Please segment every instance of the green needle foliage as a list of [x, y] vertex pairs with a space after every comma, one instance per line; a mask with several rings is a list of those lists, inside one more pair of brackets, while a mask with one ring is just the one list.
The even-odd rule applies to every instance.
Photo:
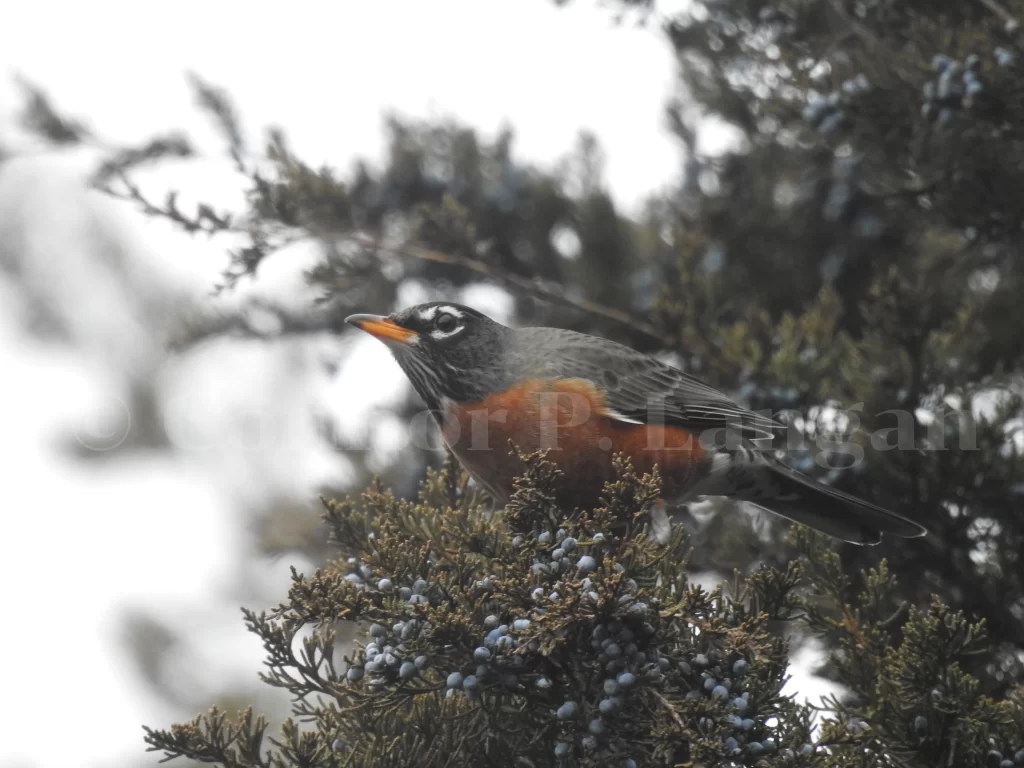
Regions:
[[[218, 710], [166, 731], [146, 729], [150, 749], [227, 766], [715, 766], [988, 766], [1024, 749], [1024, 690], [999, 703], [985, 695], [959, 662], [984, 646], [984, 628], [949, 610], [937, 597], [924, 611], [893, 601], [894, 581], [883, 563], [851, 584], [834, 552], [815, 534], [796, 530], [793, 543], [804, 555], [781, 569], [765, 566], [709, 592], [686, 576], [691, 548], [680, 528], [664, 545], [647, 535], [650, 513], [658, 498], [658, 477], [637, 476], [623, 459], [598, 508], [566, 515], [550, 503], [557, 469], [536, 453], [505, 511], [494, 515], [466, 485], [453, 461], [428, 474], [416, 501], [405, 501], [375, 483], [364, 494], [325, 501], [325, 518], [340, 555], [308, 576], [295, 572], [287, 601], [268, 613], [245, 612], [245, 621], [267, 651], [263, 682], [290, 692], [294, 715], [273, 738], [263, 739], [269, 724], [248, 710], [233, 722]], [[832, 637], [831, 663], [851, 695], [825, 703], [818, 732], [812, 735], [813, 708], [780, 693], [787, 679], [788, 636], [803, 632]], [[338, 647], [338, 622], [359, 622], [361, 639], [353, 651]]]

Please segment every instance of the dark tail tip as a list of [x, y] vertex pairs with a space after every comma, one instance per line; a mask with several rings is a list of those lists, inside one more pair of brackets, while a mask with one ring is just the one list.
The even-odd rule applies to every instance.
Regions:
[[775, 479], [780, 487], [779, 498], [764, 502], [767, 509], [775, 513], [847, 542], [863, 545], [879, 544], [884, 535], [902, 538], [919, 538], [929, 533], [923, 526], [903, 516], [817, 482], [786, 467], [778, 467], [775, 472]]

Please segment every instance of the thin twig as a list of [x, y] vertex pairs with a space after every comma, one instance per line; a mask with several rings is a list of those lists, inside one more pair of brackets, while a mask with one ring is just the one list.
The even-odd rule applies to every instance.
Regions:
[[867, 44], [873, 48], [884, 48], [885, 46], [878, 36], [866, 26], [858, 21], [846, 11], [842, 4], [842, 0], [829, 0], [829, 4], [836, 13], [843, 18], [853, 32]]
[[257, 299], [237, 308], [222, 312], [214, 311], [188, 319], [169, 340], [169, 347], [172, 351], [179, 352], [197, 345], [211, 338], [231, 336], [256, 340], [279, 339], [285, 337], [300, 336], [341, 331], [345, 326], [338, 311], [330, 307], [298, 311]]
[[947, 176], [944, 173], [933, 178], [895, 187], [884, 191], [880, 190], [876, 192], [866, 190], [869, 195], [878, 199], [887, 199], [903, 197], [917, 197], [933, 192], [941, 186], [946, 180]]
[[[892, 58], [918, 70], [920, 68], [915, 61], [909, 57], [896, 51], [888, 45], [869, 28], [847, 12], [841, 0], [828, 0], [828, 4], [832, 9], [843, 21], [846, 26], [871, 49], [886, 58]], [[912, 78], [904, 71], [896, 68], [896, 72], [904, 82], [914, 82]]]
[[[614, 322], [665, 346], [673, 346], [673, 339], [661, 333], [651, 324], [633, 317], [626, 312], [586, 299], [577, 299], [567, 296], [559, 285], [515, 274], [475, 258], [441, 252], [413, 244], [386, 246], [378, 238], [368, 235], [346, 235], [341, 237], [348, 237], [365, 247], [388, 251], [403, 257], [464, 268], [508, 287], [514, 288], [540, 299]], [[124, 193], [105, 184], [101, 189], [112, 196], [137, 203], [145, 214], [167, 219], [190, 233], [202, 232], [210, 235], [223, 232], [246, 233], [245, 229], [234, 224], [228, 216], [216, 214], [209, 206], [201, 205], [195, 218], [187, 216], [176, 206], [176, 197], [172, 192], [162, 206], [154, 203], [123, 173], [118, 177], [126, 189]], [[323, 237], [328, 240], [332, 235], [324, 232]]]
[[652, 688], [647, 689], [662, 703], [670, 715], [681, 729], [686, 729], [686, 725], [675, 711], [670, 702], [661, 694], [656, 690]]
[[232, 225], [229, 216], [221, 216], [215, 213], [211, 207], [205, 204], [200, 204], [195, 217], [191, 218], [184, 214], [177, 206], [177, 196], [175, 192], [168, 193], [164, 206], [157, 205], [150, 201], [132, 181], [121, 171], [117, 176], [128, 192], [123, 192], [116, 190], [108, 184], [99, 184], [98, 189], [112, 197], [137, 203], [144, 214], [167, 219], [176, 224], [190, 234], [201, 232], [211, 235], [223, 232], [234, 232], [239, 233], [244, 231]]
[[672, 339], [660, 333], [653, 325], [632, 317], [626, 312], [585, 299], [575, 299], [568, 296], [558, 286], [512, 273], [480, 260], [459, 255], [449, 254], [412, 244], [397, 246], [384, 246], [380, 241], [368, 236], [357, 236], [357, 240], [366, 246], [390, 251], [398, 255], [435, 263], [461, 267], [505, 285], [514, 287], [524, 292], [544, 300], [618, 323], [662, 344], [671, 345]]
[[1016, 25], [1015, 28], [1019, 28], [1019, 20], [1000, 3], [995, 0], [978, 0], [982, 5], [1008, 23]]

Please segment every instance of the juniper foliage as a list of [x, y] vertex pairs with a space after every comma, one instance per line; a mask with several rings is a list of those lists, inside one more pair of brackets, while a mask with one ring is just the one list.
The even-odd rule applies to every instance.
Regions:
[[[893, 573], [904, 574], [902, 593], [918, 606], [937, 594], [976, 617], [984, 617], [998, 652], [970, 665], [988, 691], [1003, 691], [1020, 681], [1024, 619], [1023, 518], [1020, 512], [1022, 462], [1017, 424], [1024, 335], [1017, 310], [1024, 295], [1020, 271], [1022, 209], [1021, 62], [1021, 2], [898, 2], [891, 0], [828, 0], [824, 2], [751, 2], [701, 3], [663, 22], [681, 61], [686, 94], [700, 106], [672, 109], [677, 133], [690, 149], [690, 167], [671, 238], [677, 255], [655, 311], [657, 325], [679, 341], [693, 370], [725, 386], [734, 386], [754, 406], [795, 412], [791, 423], [809, 440], [787, 455], [797, 465], [854, 494], [897, 508], [928, 526], [933, 534], [923, 546], [890, 546], [885, 553]], [[700, 156], [695, 142], [701, 119], [722, 120], [734, 133], [735, 145], [722, 155]], [[860, 423], [843, 435], [813, 417], [822, 403], [839, 404]], [[870, 566], [876, 552], [850, 551], [845, 560], [856, 569]], [[651, 14], [653, 3], [625, 4]], [[851, 471], [836, 471], [863, 454]]]
[[[994, 749], [1010, 757], [1024, 746], [1024, 691], [1000, 703], [985, 696], [958, 663], [983, 643], [983, 629], [936, 600], [924, 610], [893, 604], [893, 580], [884, 563], [857, 579], [856, 595], [836, 556], [814, 533], [794, 537], [804, 556], [781, 569], [766, 566], [709, 591], [689, 580], [686, 565], [691, 549], [681, 528], [667, 545], [647, 537], [648, 515], [658, 496], [658, 477], [637, 476], [623, 459], [598, 508], [569, 516], [549, 503], [557, 469], [535, 453], [504, 514], [494, 514], [466, 484], [453, 460], [429, 474], [416, 501], [402, 500], [376, 483], [358, 497], [325, 501], [325, 518], [341, 555], [310, 575], [294, 572], [287, 602], [266, 613], [244, 612], [247, 625], [264, 643], [267, 669], [262, 680], [291, 693], [295, 718], [284, 722], [280, 735], [264, 740], [269, 724], [246, 709], [234, 722], [217, 709], [169, 730], [146, 730], [151, 750], [229, 766], [488, 766], [759, 765], [763, 766], [986, 765]], [[812, 708], [781, 694], [787, 671], [787, 646], [778, 625], [793, 624], [835, 637], [833, 661], [854, 697], [829, 703], [818, 736], [812, 736]], [[337, 642], [338, 622], [359, 622], [361, 639], [348, 653]]]

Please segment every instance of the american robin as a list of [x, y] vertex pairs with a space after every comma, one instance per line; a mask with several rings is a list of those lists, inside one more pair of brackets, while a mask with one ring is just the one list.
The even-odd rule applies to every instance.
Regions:
[[701, 496], [726, 496], [752, 503], [778, 515], [855, 544], [876, 544], [883, 533], [906, 538], [924, 535], [926, 529], [904, 517], [821, 484], [778, 461], [771, 451], [757, 447], [782, 427], [771, 418], [749, 411], [699, 380], [655, 359], [607, 339], [556, 328], [509, 328], [468, 307], [452, 303], [436, 302], [415, 306], [388, 316], [352, 315], [345, 320], [384, 342], [439, 422], [446, 443], [474, 479], [501, 505], [507, 500], [523, 464], [509, 449], [509, 440], [526, 452], [543, 449], [561, 471], [556, 501], [567, 509], [594, 506], [606, 481], [614, 477], [613, 455], [627, 454], [638, 471], [649, 472], [658, 465], [665, 501], [674, 505]]

